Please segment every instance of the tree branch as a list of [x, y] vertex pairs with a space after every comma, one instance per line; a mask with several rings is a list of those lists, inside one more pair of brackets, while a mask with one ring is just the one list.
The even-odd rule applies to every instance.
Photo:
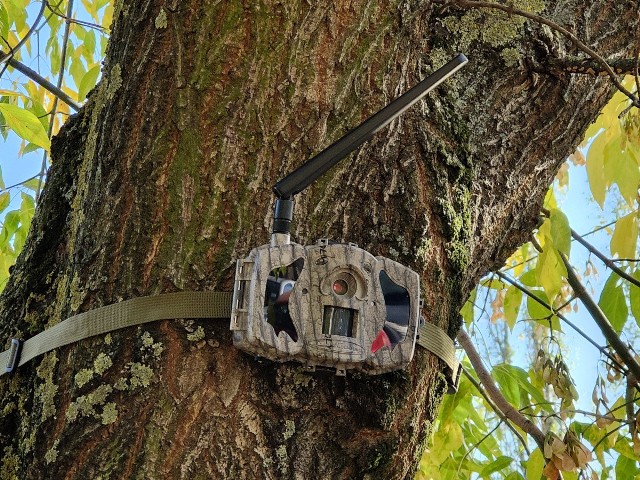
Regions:
[[486, 391], [478, 381], [463, 368], [462, 372], [465, 376], [474, 386], [482, 396], [491, 408], [519, 440], [527, 454], [530, 455], [531, 453], [527, 445], [526, 440], [522, 436], [511, 424], [509, 420], [499, 408], [495, 404], [488, 395]]
[[457, 333], [457, 338], [466, 353], [484, 388], [491, 399], [507, 418], [525, 432], [532, 436], [541, 451], [544, 450], [544, 443], [545, 435], [537, 426], [518, 411], [507, 401], [495, 384], [492, 377], [486, 369], [479, 355], [466, 332], [463, 328]]
[[[80, 107], [70, 96], [33, 70], [20, 62], [11, 57], [6, 60], [8, 65], [25, 75], [40, 85], [61, 100], [69, 105], [73, 110], [78, 111]], [[6, 54], [0, 50], [0, 57]]]
[[[592, 58], [568, 57], [560, 58], [549, 57], [545, 61], [544, 67], [551, 69], [558, 70], [573, 74], [582, 74], [596, 76], [609, 75], [601, 63]], [[605, 61], [617, 75], [634, 75], [636, 70], [636, 59], [609, 59]]]
[[497, 9], [508, 14], [521, 16], [547, 26], [553, 30], [561, 34], [571, 41], [576, 47], [597, 62], [610, 78], [615, 87], [629, 98], [634, 106], [640, 108], [640, 101], [637, 96], [628, 91], [620, 82], [611, 66], [605, 61], [603, 57], [593, 50], [567, 29], [552, 21], [542, 16], [506, 5], [497, 3], [483, 1], [469, 0], [434, 0], [435, 3], [456, 5], [460, 7]]
[[0, 52], [0, 62], [4, 62], [6, 58], [14, 55], [14, 53], [22, 47], [36, 30], [44, 14], [45, 6], [46, 6], [45, 1], [41, 1], [41, 7], [37, 15], [35, 20], [28, 31], [16, 45], [12, 46], [7, 46], [12, 50], [8, 53], [4, 53]]
[[640, 379], [640, 365], [633, 357], [630, 351], [624, 344], [613, 328], [605, 314], [589, 294], [578, 278], [572, 266], [568, 261], [565, 255], [560, 252], [560, 256], [564, 262], [567, 272], [567, 280], [577, 296], [581, 301], [600, 329], [604, 337], [626, 365], [636, 379]]
[[586, 248], [598, 258], [609, 268], [622, 278], [623, 278], [634, 285], [640, 288], [640, 281], [639, 281], [619, 268], [614, 262], [597, 249], [576, 232], [571, 228], [571, 236]]

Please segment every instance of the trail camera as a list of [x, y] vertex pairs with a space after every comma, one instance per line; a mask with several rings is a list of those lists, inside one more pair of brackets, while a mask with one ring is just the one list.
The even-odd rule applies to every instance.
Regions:
[[419, 315], [419, 276], [410, 269], [384, 257], [376, 257], [352, 244], [331, 244], [322, 239], [318, 244], [304, 247], [294, 243], [279, 245], [265, 245], [254, 249], [246, 259], [238, 261], [236, 275], [236, 295], [232, 317], [235, 345], [242, 349], [273, 360], [296, 360], [310, 367], [322, 366], [335, 368], [339, 374], [352, 367], [375, 374], [403, 367], [412, 359]]
[[253, 249], [248, 257], [237, 262], [231, 318], [234, 345], [249, 353], [277, 361], [298, 361], [313, 369], [318, 366], [335, 369], [337, 374], [344, 374], [349, 369], [357, 369], [372, 375], [404, 368], [413, 357], [420, 316], [420, 290], [418, 273], [388, 258], [375, 256], [351, 243], [343, 244], [320, 240], [316, 245], [304, 246], [291, 242], [289, 233], [293, 212], [292, 196], [301, 191], [465, 64], [467, 60], [462, 54], [452, 60], [279, 182], [274, 187], [276, 198], [271, 243]]

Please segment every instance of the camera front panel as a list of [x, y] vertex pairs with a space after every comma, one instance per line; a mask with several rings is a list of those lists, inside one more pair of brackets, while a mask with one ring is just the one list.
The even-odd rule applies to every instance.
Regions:
[[270, 246], [266, 245], [253, 250], [247, 259], [239, 261], [237, 269], [232, 318], [234, 344], [245, 351], [277, 361], [296, 360], [310, 367], [330, 367], [341, 373], [354, 368], [372, 374], [376, 374], [403, 368], [413, 358], [419, 314], [419, 278], [415, 272], [389, 259], [374, 256], [352, 244], [332, 244], [322, 241], [315, 245], [305, 247], [295, 244]]

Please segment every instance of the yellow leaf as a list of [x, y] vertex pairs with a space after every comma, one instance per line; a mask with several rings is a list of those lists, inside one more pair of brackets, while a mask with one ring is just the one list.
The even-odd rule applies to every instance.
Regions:
[[637, 213], [633, 212], [619, 219], [615, 225], [615, 229], [610, 242], [610, 248], [612, 255], [616, 255], [620, 258], [634, 258], [636, 254], [636, 248], [638, 233], [638, 222]]
[[25, 96], [21, 93], [16, 91], [4, 89], [0, 89], [0, 96], [20, 96], [24, 97]]
[[566, 277], [566, 268], [555, 248], [553, 248], [549, 240], [544, 250], [539, 256], [536, 266], [536, 278], [539, 283], [544, 289], [548, 297], [551, 305], [562, 288], [563, 282], [562, 277]]
[[607, 184], [605, 179], [604, 162], [604, 156], [603, 152], [608, 139], [604, 132], [596, 137], [589, 147], [586, 158], [586, 167], [589, 184], [592, 195], [601, 208], [603, 207], [606, 194]]
[[503, 308], [505, 320], [512, 331], [515, 325], [522, 301], [522, 292], [515, 287], [511, 285], [506, 291], [503, 303]]
[[607, 185], [616, 183], [622, 196], [630, 207], [634, 208], [634, 202], [638, 194], [638, 187], [640, 184], [640, 170], [636, 161], [629, 149], [623, 150], [621, 142], [621, 135], [610, 140], [603, 150], [604, 160], [604, 174]]

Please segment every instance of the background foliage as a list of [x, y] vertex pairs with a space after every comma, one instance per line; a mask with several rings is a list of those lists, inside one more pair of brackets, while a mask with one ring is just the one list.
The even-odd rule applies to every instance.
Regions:
[[[528, 243], [517, 249], [500, 272], [487, 276], [478, 286], [462, 311], [467, 330], [474, 332], [476, 344], [485, 347], [484, 359], [492, 365], [490, 372], [506, 399], [547, 434], [543, 451], [498, 413], [469, 362], [457, 394], [444, 399], [438, 422], [438, 429], [420, 464], [419, 479], [496, 478], [538, 480], [543, 473], [554, 479], [557, 473], [544, 462], [557, 463], [564, 479], [587, 478], [640, 479], [638, 463], [640, 456], [640, 398], [636, 382], [613, 352], [567, 280], [567, 268], [560, 255], [569, 257], [589, 295], [595, 298], [605, 316], [637, 361], [638, 353], [634, 349], [640, 337], [640, 287], [620, 276], [620, 271], [639, 281], [640, 277], [638, 258], [638, 186], [640, 182], [640, 120], [637, 109], [630, 110], [627, 97], [617, 92], [587, 132], [585, 140], [560, 171], [547, 196], [540, 226]], [[579, 236], [571, 227], [574, 222], [587, 232]], [[623, 84], [634, 89], [635, 79], [629, 76]]]
[[[557, 478], [560, 470], [564, 478], [640, 478], [640, 403], [637, 382], [603, 337], [592, 316], [578, 302], [587, 295], [595, 298], [604, 315], [635, 358], [640, 328], [640, 264], [638, 260], [638, 187], [640, 183], [640, 117], [625, 95], [618, 92], [586, 134], [585, 141], [562, 168], [548, 194], [538, 230], [512, 256], [502, 270], [484, 278], [460, 313], [504, 399], [545, 433], [544, 444], [540, 446], [497, 407], [487, 392], [487, 378], [467, 360], [458, 392], [444, 399], [435, 433], [419, 465], [418, 479], [496, 478], [537, 480], [543, 477]], [[48, 151], [51, 138], [72, 111], [77, 110], [100, 77], [100, 61], [105, 51], [113, 9], [109, 0], [56, 1], [0, 0], [0, 131], [5, 141], [0, 167], [21, 174], [20, 180], [6, 186], [0, 169], [0, 286], [4, 284], [24, 242], [49, 165]], [[577, 269], [586, 293], [580, 294], [567, 280], [572, 266]], [[637, 91], [635, 78], [628, 77], [623, 86]], [[587, 233], [578, 235], [571, 227]], [[588, 189], [590, 196], [579, 196]]]

